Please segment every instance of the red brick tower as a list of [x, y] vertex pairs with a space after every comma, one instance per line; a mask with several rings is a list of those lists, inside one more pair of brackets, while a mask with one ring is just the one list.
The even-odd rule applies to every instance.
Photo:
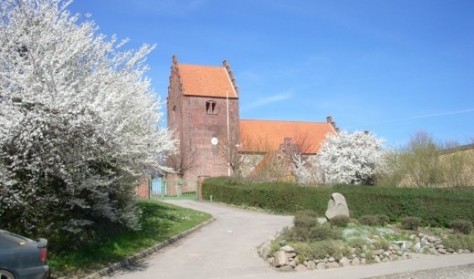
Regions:
[[167, 101], [167, 110], [168, 128], [173, 131], [179, 141], [180, 157], [183, 166], [182, 173], [184, 179], [194, 180], [200, 177], [230, 175], [232, 173], [225, 149], [238, 143], [239, 123], [238, 88], [227, 60], [223, 62], [223, 66], [207, 66], [183, 64], [178, 63], [176, 56], [173, 55]]

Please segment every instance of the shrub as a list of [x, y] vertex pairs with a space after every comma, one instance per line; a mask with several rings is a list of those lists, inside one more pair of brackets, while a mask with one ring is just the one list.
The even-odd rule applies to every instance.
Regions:
[[450, 223], [450, 228], [457, 232], [465, 234], [469, 234], [472, 232], [473, 228], [473, 224], [471, 221], [467, 220], [455, 220]]
[[296, 213], [294, 217], [294, 227], [284, 231], [284, 237], [290, 240], [295, 241], [313, 241], [318, 240], [333, 239], [338, 237], [338, 232], [334, 230], [328, 225], [322, 225], [318, 223], [317, 216], [316, 212], [311, 210], [303, 210]]
[[413, 230], [417, 230], [421, 223], [421, 218], [417, 217], [409, 216], [410, 217], [405, 217], [401, 219], [401, 227], [402, 229]]
[[359, 223], [363, 225], [372, 226], [377, 226], [379, 224], [379, 220], [378, 220], [377, 216], [373, 215], [364, 215], [359, 218]]
[[297, 254], [301, 256], [305, 259], [324, 259], [327, 255], [336, 256], [340, 254], [344, 246], [342, 242], [333, 240], [326, 240], [324, 241], [320, 241], [312, 242], [308, 244], [303, 244], [295, 245], [295, 250]]
[[390, 220], [388, 216], [383, 214], [380, 214], [376, 215], [365, 215], [359, 218], [359, 222], [364, 225], [373, 226], [382, 226], [386, 225], [389, 221]]
[[448, 237], [443, 239], [443, 244], [444, 244], [446, 248], [451, 249], [457, 250], [462, 249], [467, 249], [471, 251], [472, 253], [474, 250], [474, 235], [470, 234], [471, 235], [456, 234], [452, 234], [454, 235], [449, 235]]
[[383, 214], [380, 214], [376, 215], [378, 219], [379, 224], [382, 226], [384, 226], [390, 222], [390, 218], [387, 215]]
[[414, 188], [347, 186], [317, 187], [302, 187], [295, 184], [277, 182], [259, 183], [254, 183], [242, 180], [238, 180], [227, 177], [207, 178], [202, 185], [203, 197], [208, 200], [211, 194], [214, 200], [236, 205], [245, 205], [257, 207], [281, 213], [292, 214], [300, 210], [310, 209], [317, 212], [321, 215], [326, 211], [329, 198], [333, 192], [338, 192], [344, 195], [349, 206], [353, 219], [366, 215], [382, 214], [388, 216], [391, 222], [399, 222], [403, 216], [418, 216], [423, 219], [423, 224], [435, 227], [448, 227], [451, 220], [464, 219], [474, 221], [474, 202], [474, 187], [450, 189], [442, 188]]
[[294, 219], [294, 226], [298, 228], [308, 228], [313, 227], [318, 225], [317, 214], [315, 211], [309, 210], [302, 210], [304, 211], [299, 211], [295, 214]]
[[390, 245], [389, 241], [383, 238], [378, 238], [373, 244], [376, 250], [377, 249], [389, 250], [390, 246]]
[[363, 248], [366, 248], [370, 245], [370, 241], [368, 239], [362, 238], [351, 238], [347, 243], [349, 246], [356, 249], [356, 253], [359, 255], [363, 251], [367, 250]]
[[340, 237], [339, 231], [333, 230], [330, 226], [324, 225], [317, 225], [312, 227], [294, 227], [288, 235], [287, 235], [290, 240], [297, 241], [315, 241], [331, 239], [336, 239]]
[[338, 215], [331, 219], [330, 222], [332, 226], [341, 227], [347, 227], [348, 223], [349, 223], [350, 219], [348, 216], [342, 215]]

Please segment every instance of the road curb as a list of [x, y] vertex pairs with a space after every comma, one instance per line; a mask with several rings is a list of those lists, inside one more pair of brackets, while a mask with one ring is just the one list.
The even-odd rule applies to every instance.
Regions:
[[196, 231], [209, 224], [215, 221], [216, 219], [212, 217], [212, 218], [188, 230], [165, 241], [131, 256], [126, 259], [119, 262], [113, 264], [109, 266], [91, 274], [83, 279], [99, 279], [105, 276], [109, 275], [118, 270], [122, 268], [135, 263], [139, 260], [144, 258], [184, 238]]

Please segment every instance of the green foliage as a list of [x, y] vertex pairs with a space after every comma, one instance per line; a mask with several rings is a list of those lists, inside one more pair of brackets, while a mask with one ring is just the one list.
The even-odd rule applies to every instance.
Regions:
[[474, 158], [474, 154], [465, 149], [451, 146], [446, 147], [435, 142], [431, 136], [422, 131], [414, 136], [404, 148], [387, 153], [385, 157], [386, 171], [377, 178], [377, 185], [385, 186], [389, 186], [393, 185], [398, 186], [429, 187], [437, 186], [456, 187], [460, 187], [473, 186], [474, 177], [473, 172]]
[[371, 245], [370, 244], [369, 240], [365, 238], [361, 238], [357, 237], [358, 238], [353, 238], [349, 239], [347, 243], [348, 243], [349, 246], [354, 248], [356, 249], [363, 250], [363, 248], [369, 245]]
[[362, 216], [358, 219], [360, 224], [370, 226], [377, 226], [379, 223], [378, 218], [374, 215], [365, 215], [363, 216]]
[[309, 210], [302, 210], [304, 211], [299, 211], [295, 213], [294, 220], [294, 226], [297, 228], [307, 228], [314, 227], [318, 225], [317, 214], [315, 211]]
[[461, 234], [453, 234], [443, 239], [443, 244], [444, 244], [446, 248], [451, 249], [457, 250], [462, 249], [467, 249], [471, 251], [472, 253], [474, 250], [474, 235], [472, 234], [467, 235]]
[[453, 232], [457, 232], [465, 234], [469, 234], [472, 232], [473, 228], [473, 222], [468, 220], [455, 220], [450, 223], [450, 228], [451, 228], [455, 231]]
[[335, 256], [344, 254], [342, 252], [344, 245], [342, 242], [343, 241], [335, 240], [326, 240], [322, 241], [317, 241], [304, 243], [300, 242], [292, 244], [296, 252], [303, 260], [310, 259], [324, 259], [328, 255]]
[[349, 223], [350, 219], [348, 216], [343, 215], [339, 215], [337, 216], [336, 216], [330, 220], [331, 225], [335, 226], [336, 227], [341, 227], [339, 228], [347, 227]]
[[344, 186], [346, 185], [327, 187], [302, 187], [295, 184], [276, 182], [253, 183], [226, 177], [206, 179], [203, 185], [203, 198], [208, 199], [212, 194], [213, 200], [230, 204], [257, 207], [280, 213], [293, 214], [298, 211], [308, 209], [316, 211], [321, 217], [326, 210], [328, 202], [332, 193], [339, 192], [345, 196], [352, 218], [359, 218], [365, 215], [386, 215], [391, 222], [396, 222], [406, 216], [419, 216], [425, 225], [436, 227], [448, 227], [451, 220], [462, 219], [474, 221], [474, 187], [458, 188], [406, 188], [388, 187]]
[[285, 239], [289, 241], [316, 241], [330, 239], [336, 239], [341, 237], [339, 231], [333, 229], [330, 224], [319, 224], [317, 217], [316, 212], [309, 210], [297, 211], [294, 218], [294, 226], [283, 231], [282, 236]]
[[389, 241], [383, 238], [377, 238], [375, 242], [373, 245], [375, 249], [379, 249], [388, 250], [390, 246], [390, 245]]
[[390, 219], [387, 215], [383, 214], [380, 214], [376, 215], [378, 219], [380, 225], [383, 226], [384, 226], [390, 222]]
[[409, 217], [405, 217], [400, 220], [402, 229], [413, 230], [418, 230], [418, 228], [421, 224], [421, 218], [412, 216], [407, 216]]

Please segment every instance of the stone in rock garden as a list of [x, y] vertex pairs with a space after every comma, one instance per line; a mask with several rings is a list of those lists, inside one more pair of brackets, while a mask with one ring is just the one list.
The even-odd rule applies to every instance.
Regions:
[[351, 262], [352, 265], [359, 265], [360, 263], [360, 261], [358, 257], [355, 257]]
[[438, 240], [439, 239], [434, 236], [428, 236], [427, 239], [430, 243], [434, 243], [438, 241]]
[[295, 267], [295, 271], [306, 271], [308, 270], [306, 266], [302, 264], [300, 264]]
[[275, 267], [277, 267], [284, 266], [288, 264], [288, 260], [285, 252], [280, 250], [281, 251], [277, 251], [274, 255], [274, 263]]
[[316, 269], [317, 267], [316, 263], [313, 261], [307, 261], [307, 263], [305, 264], [307, 268], [307, 269], [312, 270]]
[[339, 262], [339, 265], [344, 266], [349, 266], [351, 262], [350, 261], [347, 257], [342, 257]]
[[270, 253], [271, 251], [271, 243], [270, 241], [266, 241], [259, 247], [258, 251], [262, 258], [266, 259]]
[[288, 245], [286, 245], [282, 247], [279, 249], [285, 252], [293, 252], [295, 251], [294, 248]]
[[443, 248], [438, 248], [437, 251], [441, 254], [446, 254], [447, 252], [447, 250]]
[[285, 252], [288, 259], [290, 259], [295, 258], [297, 254], [295, 253], [297, 252]]
[[412, 246], [412, 250], [416, 252], [420, 252], [422, 245], [421, 247], [421, 242], [418, 242]]
[[322, 262], [321, 262], [316, 265], [316, 269], [326, 269], [326, 264]]
[[326, 212], [325, 215], [328, 220], [330, 220], [339, 215], [350, 217], [349, 211], [345, 197], [342, 194], [338, 193], [332, 193], [331, 198], [328, 203], [328, 207]]
[[293, 268], [295, 268], [297, 265], [295, 260], [290, 260], [288, 265], [292, 267]]

